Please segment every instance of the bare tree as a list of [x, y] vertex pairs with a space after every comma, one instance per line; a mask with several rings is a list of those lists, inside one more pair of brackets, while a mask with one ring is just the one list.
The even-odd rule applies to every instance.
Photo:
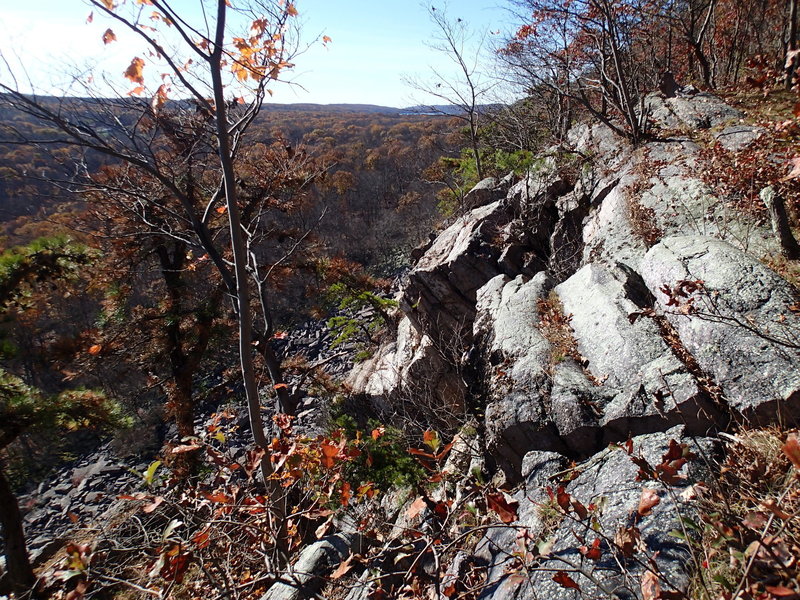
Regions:
[[[455, 116], [466, 123], [470, 147], [475, 164], [478, 179], [483, 179], [484, 171], [480, 154], [480, 142], [479, 123], [481, 115], [481, 103], [493, 85], [479, 69], [479, 65], [486, 35], [476, 37], [461, 18], [452, 18], [447, 15], [447, 7], [439, 9], [430, 5], [428, 13], [430, 20], [436, 27], [437, 33], [430, 45], [432, 49], [444, 55], [454, 63], [456, 75], [452, 75], [436, 68], [431, 67], [431, 75], [429, 79], [406, 78], [406, 83], [418, 91], [432, 96], [457, 109]], [[431, 110], [443, 112], [432, 105]]]
[[[529, 90], [549, 90], [559, 111], [565, 102], [579, 105], [613, 130], [638, 142], [646, 132], [647, 115], [644, 106], [644, 93], [655, 85], [654, 74], [642, 60], [648, 53], [642, 47], [650, 37], [643, 32], [651, 25], [648, 15], [636, 1], [612, 0], [511, 0], [526, 21], [502, 52], [507, 63], [527, 81]], [[568, 109], [560, 112], [570, 114]]]
[[[90, 0], [93, 9], [138, 38], [159, 66], [154, 86], [145, 79], [146, 61], [134, 56], [124, 74], [135, 88], [111, 101], [103, 97], [109, 91], [88, 79], [75, 79], [84, 97], [44, 98], [23, 90], [8, 62], [0, 84], [3, 105], [19, 110], [46, 126], [46, 130], [23, 131], [8, 123], [2, 130], [4, 143], [33, 144], [41, 148], [71, 146], [81, 154], [69, 182], [76, 191], [97, 190], [100, 184], [89, 166], [101, 157], [127, 169], [132, 187], [110, 186], [103, 190], [123, 200], [130, 218], [142, 224], [146, 235], [162, 235], [184, 244], [187, 249], [211, 260], [229, 297], [238, 322], [240, 364], [255, 445], [266, 448], [253, 355], [254, 347], [262, 354], [278, 398], [279, 410], [292, 414], [296, 404], [282, 378], [280, 363], [269, 342], [274, 330], [265, 284], [270, 266], [261, 262], [256, 247], [261, 239], [259, 228], [264, 210], [264, 202], [244, 203], [237, 187], [237, 163], [248, 128], [259, 113], [268, 88], [290, 64], [299, 47], [292, 17], [298, 14], [293, 3], [276, 0], [256, 0], [199, 2], [195, 14], [179, 12], [166, 0], [151, 0], [143, 13], [141, 3], [114, 4], [105, 0]], [[138, 178], [157, 184], [154, 195], [135, 185]], [[270, 488], [271, 462], [261, 460], [261, 473]], [[227, 216], [227, 231], [213, 219], [222, 214]], [[254, 329], [254, 311], [260, 310], [259, 327]], [[257, 291], [257, 301], [251, 301], [251, 284]], [[276, 517], [282, 518], [281, 506], [275, 506]], [[289, 250], [295, 249], [304, 236], [300, 236]], [[153, 21], [160, 22], [161, 31], [152, 27]]]

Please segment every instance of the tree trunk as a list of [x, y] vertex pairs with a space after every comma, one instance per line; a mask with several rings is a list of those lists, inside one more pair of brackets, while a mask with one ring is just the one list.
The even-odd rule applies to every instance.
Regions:
[[17, 500], [11, 489], [4, 472], [2, 463], [0, 463], [0, 522], [5, 542], [4, 554], [6, 562], [6, 570], [7, 586], [19, 596], [33, 588], [36, 580], [28, 555], [24, 533], [22, 517]]
[[792, 53], [797, 50], [797, 20], [798, 0], [790, 0], [789, 6], [788, 23], [787, 58], [786, 63], [785, 86], [787, 90], [792, 89], [797, 59]]
[[[267, 451], [268, 444], [262, 421], [253, 357], [252, 322], [247, 267], [247, 256], [240, 219], [233, 162], [231, 153], [221, 68], [226, 14], [226, 0], [217, 0], [217, 19], [213, 53], [210, 60], [210, 68], [214, 93], [215, 115], [219, 157], [223, 173], [225, 194], [229, 221], [236, 285], [236, 298], [238, 322], [240, 364], [248, 408], [249, 420], [255, 445]], [[287, 543], [285, 516], [286, 510], [286, 500], [278, 483], [272, 480], [272, 464], [268, 454], [261, 460], [260, 470], [272, 504], [272, 512], [278, 549], [285, 562]]]
[[179, 438], [191, 437], [195, 435], [192, 384], [192, 373], [183, 368], [176, 369], [178, 370], [173, 369], [173, 379], [174, 385], [170, 395], [170, 400]]
[[787, 259], [796, 260], [800, 259], [800, 247], [791, 230], [783, 199], [777, 194], [771, 185], [760, 192], [760, 197], [768, 209], [771, 219], [772, 229], [779, 242], [783, 254]]

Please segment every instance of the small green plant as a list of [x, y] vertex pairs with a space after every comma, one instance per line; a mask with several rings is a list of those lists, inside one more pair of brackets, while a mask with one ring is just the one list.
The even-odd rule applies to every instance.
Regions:
[[365, 481], [372, 481], [375, 487], [384, 491], [394, 486], [415, 486], [424, 479], [425, 473], [418, 461], [409, 453], [406, 437], [400, 430], [383, 425], [373, 420], [368, 421], [367, 432], [359, 430], [354, 419], [347, 415], [342, 415], [334, 421], [335, 427], [342, 428], [349, 439], [360, 439], [363, 444], [361, 448], [362, 454], [348, 464], [345, 473], [351, 484], [358, 485]]
[[[375, 343], [374, 336], [389, 320], [388, 312], [397, 306], [397, 302], [367, 290], [359, 290], [340, 282], [330, 286], [327, 293], [327, 297], [338, 309], [348, 313], [328, 318], [327, 325], [337, 334], [331, 345], [334, 347], [349, 341], [357, 341], [367, 344]], [[364, 309], [368, 309], [371, 314], [367, 317], [362, 317]]]

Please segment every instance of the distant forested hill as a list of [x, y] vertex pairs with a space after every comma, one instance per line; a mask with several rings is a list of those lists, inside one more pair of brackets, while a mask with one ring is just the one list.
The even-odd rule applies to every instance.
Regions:
[[[440, 157], [457, 154], [460, 144], [457, 121], [444, 115], [409, 114], [409, 110], [370, 105], [267, 104], [250, 131], [245, 144], [281, 145], [313, 158], [317, 166], [326, 171], [313, 188], [313, 207], [302, 218], [309, 223], [326, 206], [328, 212], [317, 228], [317, 234], [330, 251], [366, 263], [378, 261], [396, 247], [413, 245], [426, 234], [436, 217], [434, 195], [439, 186], [423, 181], [422, 172]], [[92, 170], [101, 167], [102, 161], [91, 153], [79, 156], [74, 148], [53, 146], [44, 151], [26, 145], [0, 145], [0, 223], [2, 227], [1, 247], [9, 247], [72, 225], [76, 216], [85, 208], [83, 198], [70, 192], [68, 179], [82, 161]], [[47, 99], [55, 109], [62, 101], [85, 106], [86, 126], [96, 128], [105, 135], [113, 135], [113, 120], [97, 123], [96, 99]], [[5, 124], [42, 137], [47, 135], [46, 129], [26, 116], [6, 109], [0, 116]], [[124, 120], [131, 104], [139, 99], [107, 100], [104, 110]]]

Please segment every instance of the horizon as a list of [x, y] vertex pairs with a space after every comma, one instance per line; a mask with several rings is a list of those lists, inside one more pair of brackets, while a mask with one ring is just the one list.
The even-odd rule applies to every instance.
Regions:
[[[296, 0], [302, 37], [309, 46], [295, 61], [297, 67], [282, 74], [283, 83], [273, 87], [274, 96], [265, 100], [265, 104], [360, 104], [402, 109], [417, 106], [444, 105], [442, 101], [414, 90], [403, 79], [410, 78], [427, 79], [434, 68], [451, 77], [450, 59], [425, 45], [433, 40], [435, 29], [422, 5], [398, 0], [385, 0], [377, 7], [360, 0], [334, 5], [328, 0]], [[39, 92], [56, 92], [47, 95], [82, 95], [74, 92], [75, 86], [71, 73], [94, 77], [112, 90], [125, 84], [121, 74], [131, 58], [141, 52], [141, 44], [116, 27], [117, 41], [105, 46], [100, 38], [110, 22], [96, 14], [92, 23], [85, 22], [92, 8], [80, 2], [43, 1], [36, 4], [14, 6], [4, 11], [4, 25], [0, 27], [0, 50], [5, 58], [21, 65], [24, 77]], [[491, 43], [510, 26], [510, 12], [496, 4], [499, 0], [464, 0], [457, 6], [436, 3], [452, 18], [463, 19], [476, 34], [486, 38], [482, 67], [483, 75], [488, 76]], [[173, 4], [180, 11], [191, 11], [194, 4], [187, 0], [176, 0]], [[324, 46], [320, 40], [323, 35], [332, 39]], [[109, 97], [122, 94], [111, 91]]]

